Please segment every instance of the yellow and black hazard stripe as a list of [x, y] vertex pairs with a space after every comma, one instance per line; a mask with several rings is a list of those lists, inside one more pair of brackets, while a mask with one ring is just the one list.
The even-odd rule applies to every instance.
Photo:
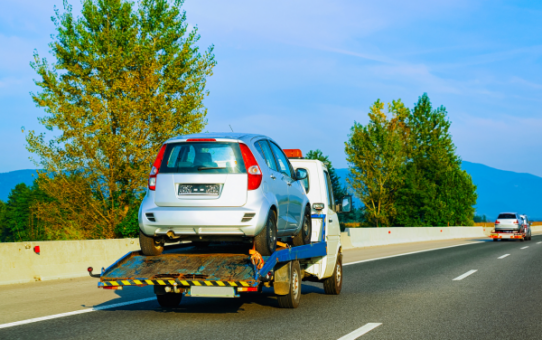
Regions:
[[250, 287], [252, 282], [244, 281], [225, 281], [203, 280], [120, 280], [116, 281], [102, 281], [103, 286], [119, 286], [142, 285], [166, 285], [189, 286], [212, 286], [235, 287]]

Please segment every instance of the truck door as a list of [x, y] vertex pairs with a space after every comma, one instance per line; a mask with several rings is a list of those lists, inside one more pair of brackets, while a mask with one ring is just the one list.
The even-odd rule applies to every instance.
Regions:
[[338, 252], [338, 248], [340, 240], [340, 226], [337, 213], [335, 211], [335, 204], [330, 176], [328, 171], [324, 170], [324, 178], [326, 194], [326, 217], [327, 219], [326, 224], [327, 226], [326, 235], [328, 246], [327, 245], [328, 252], [326, 270], [324, 276], [327, 277], [332, 275], [334, 270]]

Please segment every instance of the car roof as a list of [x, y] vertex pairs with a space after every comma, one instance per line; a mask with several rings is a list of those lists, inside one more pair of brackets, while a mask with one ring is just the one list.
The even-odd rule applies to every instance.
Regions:
[[499, 213], [499, 215], [502, 214], [517, 214], [515, 215], [519, 214], [515, 212], [503, 212]]
[[247, 141], [257, 137], [267, 138], [272, 139], [266, 136], [258, 134], [241, 133], [229, 132], [212, 132], [208, 133], [202, 133], [183, 135], [178, 136], [170, 139], [165, 142], [169, 142], [177, 140], [181, 140], [191, 138], [218, 138], [231, 139]]

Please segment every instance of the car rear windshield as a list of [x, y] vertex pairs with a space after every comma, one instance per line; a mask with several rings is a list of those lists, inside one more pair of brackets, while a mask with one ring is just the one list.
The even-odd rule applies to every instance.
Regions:
[[160, 173], [187, 173], [210, 174], [238, 174], [246, 172], [241, 152], [238, 143], [222, 142], [181, 142], [167, 144], [166, 150], [164, 156], [160, 169]]
[[516, 215], [514, 214], [499, 214], [498, 219], [516, 219]]

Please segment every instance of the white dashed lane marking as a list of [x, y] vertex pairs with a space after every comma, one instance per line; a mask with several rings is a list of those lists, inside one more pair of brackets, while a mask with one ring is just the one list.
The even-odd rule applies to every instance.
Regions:
[[377, 327], [381, 325], [381, 323], [367, 323], [367, 324], [348, 334], [338, 339], [339, 340], [354, 340], [367, 333]]
[[507, 254], [503, 255], [499, 257], [498, 258], [498, 259], [502, 259], [510, 255], [511, 254]]
[[455, 281], [463, 280], [465, 278], [478, 271], [476, 270], [471, 270], [453, 279]]
[[530, 247], [528, 246], [524, 246], [526, 247], [522, 247], [521, 249], [525, 249]]

